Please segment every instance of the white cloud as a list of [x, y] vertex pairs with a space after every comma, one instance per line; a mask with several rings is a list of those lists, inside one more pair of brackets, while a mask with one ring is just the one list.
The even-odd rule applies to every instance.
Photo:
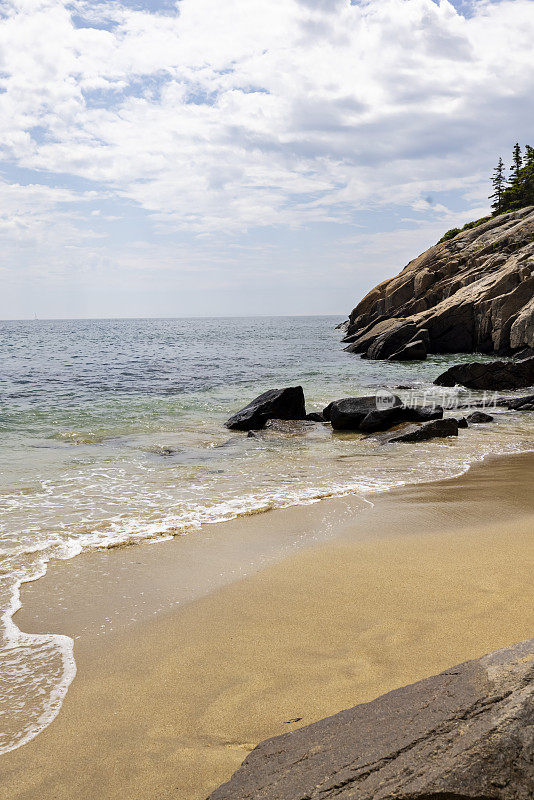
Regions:
[[534, 5], [528, 0], [476, 1], [471, 18], [462, 17], [447, 0], [385, 0], [352, 4], [347, 0], [284, 0], [283, 4], [262, 0], [180, 0], [173, 15], [135, 10], [121, 3], [63, 2], [56, 0], [11, 0], [0, 4], [4, 18], [0, 25], [0, 133], [4, 158], [29, 169], [73, 175], [98, 182], [154, 214], [159, 223], [200, 232], [242, 230], [255, 226], [309, 224], [321, 220], [346, 221], [353, 210], [385, 203], [417, 203], [422, 193], [442, 188], [471, 190], [474, 177], [479, 181], [496, 146], [526, 134], [534, 87], [532, 44], [534, 37]]
[[94, 237], [93, 233], [76, 226], [76, 221], [85, 219], [79, 209], [79, 203], [95, 202], [99, 197], [98, 192], [74, 192], [66, 189], [35, 184], [23, 185], [0, 180], [0, 237], [10, 239], [16, 243], [30, 243], [42, 245], [49, 240], [57, 244], [60, 228], [62, 233], [62, 243], [67, 244], [88, 237]]

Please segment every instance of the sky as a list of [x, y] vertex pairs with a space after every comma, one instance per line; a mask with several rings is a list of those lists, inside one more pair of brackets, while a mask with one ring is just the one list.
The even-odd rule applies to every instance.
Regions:
[[449, 229], [489, 213], [490, 174], [500, 154], [508, 165], [515, 140], [534, 145], [534, 0], [223, 0], [72, 0], [0, 0], [0, 318], [165, 317], [276, 314], [336, 314], [343, 318], [371, 287], [396, 273]]

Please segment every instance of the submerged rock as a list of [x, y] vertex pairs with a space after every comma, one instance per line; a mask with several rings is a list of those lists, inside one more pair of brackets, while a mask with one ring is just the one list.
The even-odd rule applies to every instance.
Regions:
[[265, 433], [280, 434], [287, 436], [304, 436], [309, 433], [313, 426], [306, 419], [300, 420], [288, 420], [275, 418], [267, 421], [264, 430]]
[[451, 387], [457, 385], [462, 385], [470, 389], [489, 390], [519, 389], [534, 385], [534, 357], [518, 361], [509, 361], [475, 362], [454, 365], [435, 379], [434, 383], [437, 385]]
[[388, 693], [369, 703], [362, 704], [311, 725], [263, 742], [252, 751], [230, 781], [211, 794], [209, 800], [393, 800], [531, 800], [534, 796], [534, 638], [475, 660], [466, 662], [437, 675]]
[[247, 431], [263, 428], [268, 420], [274, 418], [288, 420], [302, 420], [306, 417], [304, 393], [301, 386], [278, 389], [272, 389], [265, 392], [253, 400], [245, 407], [231, 417], [225, 424], [228, 429]]
[[470, 424], [479, 424], [492, 422], [494, 421], [494, 417], [484, 412], [476, 411], [467, 416], [467, 422]]
[[369, 292], [352, 311], [344, 340], [348, 351], [361, 354], [365, 358], [388, 359], [402, 351], [405, 346], [420, 339], [429, 353], [479, 352], [504, 354], [531, 353], [534, 348], [534, 206], [491, 218], [432, 247], [410, 263], [395, 277], [382, 283]]
[[507, 407], [509, 410], [526, 411], [534, 410], [534, 395], [522, 396], [524, 397], [510, 399], [506, 398], [502, 398], [498, 400], [497, 405]]

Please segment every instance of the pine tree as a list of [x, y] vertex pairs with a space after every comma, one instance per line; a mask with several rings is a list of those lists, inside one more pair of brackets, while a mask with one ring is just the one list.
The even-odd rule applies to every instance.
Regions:
[[526, 145], [525, 150], [525, 163], [522, 168], [523, 190], [523, 199], [524, 205], [534, 205], [534, 149], [531, 145]]
[[511, 180], [518, 176], [522, 166], [522, 158], [521, 147], [517, 141], [513, 149], [513, 163], [511, 167]]
[[492, 181], [494, 192], [491, 196], [492, 202], [493, 215], [520, 209], [534, 204], [534, 148], [530, 145], [525, 146], [523, 156], [519, 142], [513, 148], [513, 161], [510, 171], [508, 183], [504, 176], [504, 166], [501, 158], [494, 171]]
[[507, 204], [510, 210], [520, 209], [524, 204], [524, 196], [522, 181], [522, 169], [523, 159], [520, 145], [517, 141], [513, 149], [513, 162], [510, 168], [509, 186], [506, 191], [507, 199]]
[[503, 193], [506, 185], [505, 166], [502, 157], [500, 157], [497, 165], [494, 170], [492, 182], [494, 192], [489, 199], [493, 199], [492, 208], [494, 214], [500, 214], [502, 210], [502, 203]]

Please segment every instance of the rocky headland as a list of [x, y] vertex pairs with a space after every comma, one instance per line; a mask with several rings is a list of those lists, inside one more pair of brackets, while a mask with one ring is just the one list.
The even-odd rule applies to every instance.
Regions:
[[506, 356], [534, 355], [534, 205], [493, 217], [472, 226], [437, 244], [409, 263], [399, 275], [382, 283], [367, 294], [352, 311], [345, 327], [346, 350], [371, 359], [413, 360], [426, 358], [427, 354], [452, 353], [479, 353]]
[[266, 741], [255, 748], [229, 782], [211, 794], [209, 800], [359, 800], [531, 800], [534, 796], [534, 639], [449, 669], [438, 675], [386, 694], [371, 702], [357, 706], [311, 725]]

